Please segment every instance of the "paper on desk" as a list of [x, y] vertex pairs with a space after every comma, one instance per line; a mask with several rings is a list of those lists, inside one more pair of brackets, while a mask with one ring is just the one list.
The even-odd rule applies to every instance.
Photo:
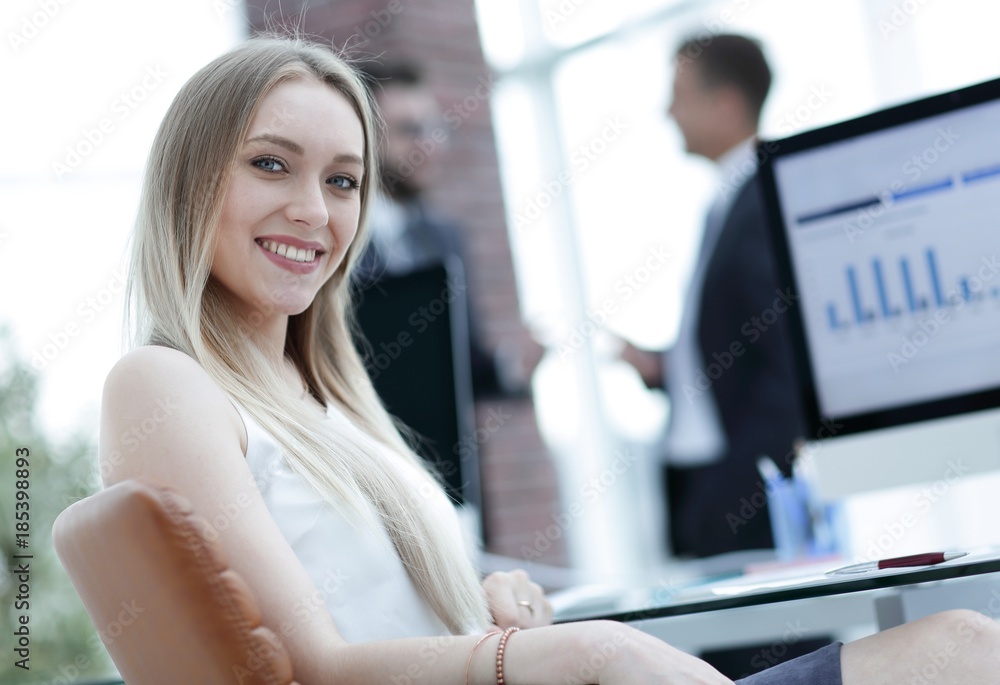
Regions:
[[718, 596], [733, 596], [762, 590], [783, 588], [816, 583], [822, 583], [839, 580], [823, 574], [817, 575], [801, 576], [770, 581], [737, 585], [730, 585], [711, 588], [711, 594]]
[[[729, 582], [715, 585], [708, 588], [712, 596], [733, 596], [760, 591], [800, 586], [832, 584], [860, 578], [867, 575], [829, 575], [825, 572], [840, 565], [830, 566], [829, 560], [823, 561], [823, 567], [813, 566], [807, 569], [801, 569], [797, 572], [793, 569], [775, 574], [770, 574], [754, 579], [751, 575]], [[940, 564], [934, 566], [957, 565], [998, 557], [998, 550], [994, 548], [984, 548], [964, 557]], [[927, 567], [903, 567], [882, 569], [871, 573], [883, 576], [912, 573], [915, 569]]]
[[721, 596], [733, 596], [762, 590], [775, 589], [818, 583], [824, 584], [832, 580], [825, 572], [838, 566], [843, 560], [834, 560], [829, 557], [813, 562], [755, 572], [727, 580], [684, 589], [677, 593], [673, 599], [680, 601], [688, 601]]

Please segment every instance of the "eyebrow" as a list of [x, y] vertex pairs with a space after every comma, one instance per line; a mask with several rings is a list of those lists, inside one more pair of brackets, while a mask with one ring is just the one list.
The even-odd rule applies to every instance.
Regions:
[[[300, 155], [304, 154], [304, 148], [297, 143], [282, 136], [271, 134], [261, 134], [248, 140], [247, 144], [253, 143], [259, 141], [269, 142], [280, 146], [296, 154]], [[357, 164], [363, 167], [364, 163], [361, 157], [352, 153], [341, 153], [334, 156], [333, 161], [336, 163], [352, 163]]]

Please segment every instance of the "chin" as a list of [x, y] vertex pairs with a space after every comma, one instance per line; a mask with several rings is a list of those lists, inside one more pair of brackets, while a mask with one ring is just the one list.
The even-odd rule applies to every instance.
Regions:
[[272, 311], [277, 314], [289, 316], [295, 316], [304, 312], [310, 307], [316, 296], [303, 296], [299, 297], [291, 297], [283, 298], [279, 301], [272, 300]]
[[300, 315], [309, 309], [312, 303], [312, 299], [308, 303], [292, 306], [282, 308], [282, 313], [286, 314], [289, 316], [296, 316]]

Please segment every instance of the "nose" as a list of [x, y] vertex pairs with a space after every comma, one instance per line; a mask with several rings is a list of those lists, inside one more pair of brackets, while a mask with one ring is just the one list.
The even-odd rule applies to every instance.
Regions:
[[296, 189], [286, 206], [286, 216], [292, 222], [311, 230], [324, 226], [328, 223], [329, 215], [326, 199], [326, 190], [323, 184], [315, 182], [303, 182]]

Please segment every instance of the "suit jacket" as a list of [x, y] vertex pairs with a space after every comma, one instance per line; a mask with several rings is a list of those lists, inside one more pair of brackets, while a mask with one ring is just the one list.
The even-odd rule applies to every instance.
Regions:
[[754, 176], [740, 189], [723, 226], [713, 254], [706, 269], [699, 310], [698, 337], [706, 383], [710, 382], [727, 442], [727, 450], [721, 461], [701, 467], [668, 470], [668, 485], [671, 502], [671, 530], [675, 553], [703, 556], [744, 549], [767, 548], [774, 545], [766, 503], [766, 492], [755, 463], [760, 455], [771, 456], [786, 473], [790, 471], [792, 446], [796, 438], [804, 436], [804, 422], [788, 333], [787, 310], [790, 294], [779, 282], [759, 181]]

